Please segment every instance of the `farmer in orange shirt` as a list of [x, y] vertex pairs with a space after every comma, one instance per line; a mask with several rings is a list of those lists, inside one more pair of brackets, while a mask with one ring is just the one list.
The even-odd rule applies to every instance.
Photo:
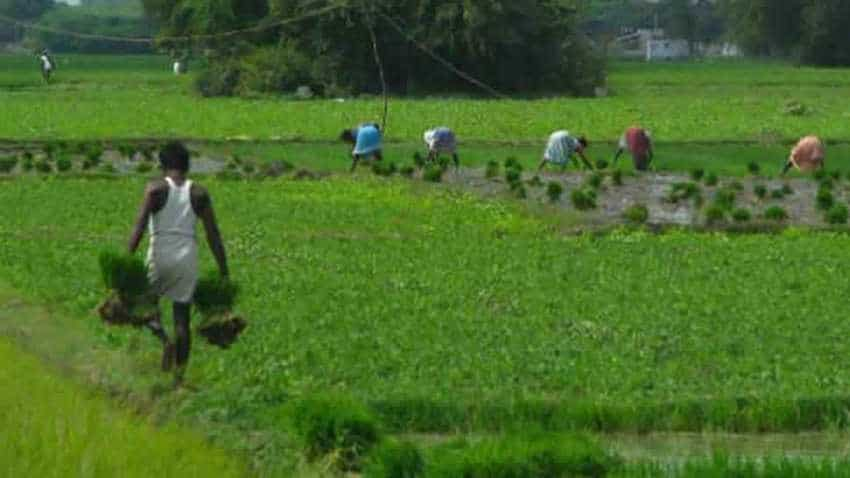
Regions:
[[818, 137], [811, 135], [803, 138], [799, 141], [792, 151], [790, 156], [784, 167], [782, 174], [786, 174], [792, 167], [796, 167], [800, 172], [809, 172], [823, 168], [825, 159], [825, 148], [823, 143]]
[[653, 151], [651, 139], [649, 132], [640, 127], [634, 126], [626, 130], [619, 142], [619, 148], [613, 162], [615, 165], [626, 149], [632, 154], [635, 169], [639, 171], [647, 171], [653, 158]]

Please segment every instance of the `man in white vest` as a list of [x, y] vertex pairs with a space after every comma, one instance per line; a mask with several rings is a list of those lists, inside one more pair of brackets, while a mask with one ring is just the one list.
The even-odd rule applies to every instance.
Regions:
[[215, 216], [210, 196], [204, 188], [188, 179], [189, 163], [189, 152], [182, 143], [174, 142], [165, 146], [159, 153], [160, 166], [164, 174], [163, 178], [152, 181], [147, 186], [139, 213], [127, 247], [132, 255], [137, 250], [146, 228], [150, 230], [150, 243], [147, 258], [149, 280], [158, 297], [167, 297], [173, 304], [176, 341], [172, 343], [158, 318], [149, 323], [148, 327], [162, 342], [164, 348], [162, 362], [163, 371], [168, 371], [177, 366], [176, 382], [180, 383], [189, 359], [191, 345], [190, 322], [191, 305], [199, 275], [195, 227], [199, 217], [204, 225], [207, 241], [219, 268], [222, 277], [227, 278], [229, 274], [225, 250]]

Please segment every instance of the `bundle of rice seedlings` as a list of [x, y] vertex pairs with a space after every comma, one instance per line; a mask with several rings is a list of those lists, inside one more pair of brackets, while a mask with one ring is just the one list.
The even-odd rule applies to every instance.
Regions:
[[142, 260], [136, 256], [108, 251], [104, 251], [99, 256], [99, 262], [102, 280], [106, 289], [110, 291], [108, 297], [98, 306], [97, 310], [100, 316], [106, 323], [114, 325], [123, 325], [142, 326], [157, 316], [158, 312], [155, 296], [151, 293], [147, 275], [147, 268]]
[[227, 348], [234, 343], [243, 330], [247, 327], [247, 322], [241, 317], [233, 313], [233, 309], [238, 293], [238, 287], [228, 279], [224, 279], [214, 273], [210, 273], [201, 278], [197, 285], [194, 297], [194, 303], [203, 318], [198, 327], [198, 333], [210, 343], [223, 348]]

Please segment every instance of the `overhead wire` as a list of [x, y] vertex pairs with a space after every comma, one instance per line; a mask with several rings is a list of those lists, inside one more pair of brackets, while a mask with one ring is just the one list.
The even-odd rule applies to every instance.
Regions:
[[152, 45], [158, 42], [177, 42], [197, 40], [210, 40], [228, 38], [249, 33], [256, 33], [317, 17], [323, 16], [336, 10], [348, 7], [342, 3], [336, 3], [292, 17], [267, 23], [262, 23], [249, 27], [218, 33], [152, 37], [130, 37], [83, 33], [23, 21], [15, 18], [0, 14], [0, 22], [14, 25], [28, 30], [37, 31], [81, 39], [107, 41], [117, 43], [148, 44]]

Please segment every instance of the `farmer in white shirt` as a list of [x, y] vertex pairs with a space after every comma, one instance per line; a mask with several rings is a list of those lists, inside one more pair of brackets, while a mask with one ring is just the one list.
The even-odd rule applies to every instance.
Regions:
[[228, 267], [225, 251], [213, 209], [211, 198], [207, 191], [187, 177], [189, 169], [189, 153], [183, 145], [175, 142], [165, 146], [159, 154], [160, 166], [164, 174], [163, 178], [152, 181], [147, 186], [141, 208], [129, 241], [128, 249], [131, 254], [137, 250], [147, 227], [150, 231], [150, 243], [147, 259], [149, 280], [158, 297], [167, 297], [173, 304], [176, 342], [172, 343], [158, 318], [149, 323], [148, 327], [163, 343], [162, 369], [169, 371], [176, 363], [177, 369], [176, 381], [180, 382], [189, 359], [191, 343], [190, 322], [191, 305], [198, 279], [198, 254], [195, 227], [199, 218], [204, 225], [207, 241], [223, 277], [228, 278]]
[[554, 132], [549, 138], [543, 159], [540, 164], [538, 171], [542, 170], [546, 164], [553, 164], [559, 166], [563, 170], [571, 160], [577, 163], [573, 157], [577, 154], [588, 169], [594, 169], [592, 164], [586, 156], [585, 152], [588, 146], [588, 140], [583, 136], [576, 138], [567, 131], [562, 130]]
[[438, 161], [441, 154], [449, 154], [451, 155], [456, 168], [459, 168], [459, 156], [457, 152], [457, 140], [454, 132], [449, 127], [438, 127], [424, 132], [424, 140], [428, 148], [428, 162]]
[[46, 48], [41, 53], [39, 57], [41, 64], [41, 71], [43, 79], [45, 83], [49, 83], [52, 73], [55, 68], [54, 62], [50, 57]]

